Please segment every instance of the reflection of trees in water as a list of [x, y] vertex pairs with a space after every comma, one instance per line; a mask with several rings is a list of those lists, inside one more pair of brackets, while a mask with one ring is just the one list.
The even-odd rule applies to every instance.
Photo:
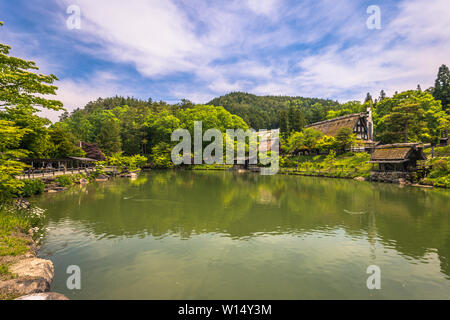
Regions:
[[393, 248], [402, 254], [417, 258], [423, 257], [430, 249], [436, 248], [441, 259], [441, 271], [449, 274], [448, 260], [450, 256], [449, 237], [448, 192], [415, 188], [402, 189], [395, 185], [364, 183], [344, 180], [288, 176], [263, 176], [249, 173], [164, 171], [141, 175], [137, 180], [119, 179], [112, 182], [84, 186], [79, 190], [75, 188], [68, 192], [40, 198], [43, 207], [50, 208], [52, 220], [56, 221], [67, 217], [87, 223], [92, 232], [100, 236], [130, 236], [150, 234], [157, 237], [174, 234], [187, 238], [193, 234], [219, 232], [234, 238], [251, 237], [256, 234], [267, 233], [287, 233], [299, 235], [303, 233], [343, 228], [350, 237], [366, 236], [373, 247], [378, 239], [384, 246]]

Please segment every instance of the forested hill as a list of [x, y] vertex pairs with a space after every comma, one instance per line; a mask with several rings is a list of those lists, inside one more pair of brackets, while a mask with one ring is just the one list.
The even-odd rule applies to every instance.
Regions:
[[297, 97], [281, 96], [259, 96], [252, 94], [240, 92], [233, 92], [211, 100], [208, 105], [222, 106], [231, 113], [240, 116], [251, 127], [255, 129], [268, 129], [280, 127], [280, 112], [288, 110], [290, 106], [300, 110], [305, 119], [306, 123], [312, 123], [326, 119], [328, 111], [332, 110], [336, 110], [340, 108], [339, 102], [326, 99]]

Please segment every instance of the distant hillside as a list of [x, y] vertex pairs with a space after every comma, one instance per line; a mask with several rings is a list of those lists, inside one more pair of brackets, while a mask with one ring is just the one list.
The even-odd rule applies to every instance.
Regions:
[[336, 101], [314, 98], [295, 97], [283, 96], [257, 96], [252, 94], [240, 92], [233, 92], [214, 99], [207, 103], [208, 105], [222, 106], [228, 111], [241, 117], [251, 127], [255, 129], [265, 129], [278, 128], [280, 125], [280, 111], [286, 110], [291, 106], [300, 109], [304, 116], [307, 123], [312, 123], [326, 119], [328, 110], [336, 110], [340, 108], [340, 104]]

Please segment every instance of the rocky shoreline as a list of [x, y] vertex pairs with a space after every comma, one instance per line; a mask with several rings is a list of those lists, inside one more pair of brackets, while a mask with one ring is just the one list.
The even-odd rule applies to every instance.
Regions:
[[31, 228], [28, 234], [15, 234], [25, 239], [30, 243], [28, 252], [20, 256], [4, 256], [0, 257], [0, 263], [8, 265], [9, 275], [0, 278], [0, 299], [3, 300], [69, 300], [63, 295], [58, 293], [50, 292], [51, 285], [54, 275], [54, 268], [53, 264], [50, 260], [42, 259], [37, 257], [37, 252], [39, 248], [37, 241], [33, 240], [33, 231]]

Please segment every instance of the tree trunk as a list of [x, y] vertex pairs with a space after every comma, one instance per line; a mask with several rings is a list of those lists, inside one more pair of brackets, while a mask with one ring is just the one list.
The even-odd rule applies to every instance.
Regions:
[[408, 141], [408, 131], [409, 127], [408, 129], [409, 124], [407, 119], [405, 122], [404, 140], [404, 142], [407, 143]]

